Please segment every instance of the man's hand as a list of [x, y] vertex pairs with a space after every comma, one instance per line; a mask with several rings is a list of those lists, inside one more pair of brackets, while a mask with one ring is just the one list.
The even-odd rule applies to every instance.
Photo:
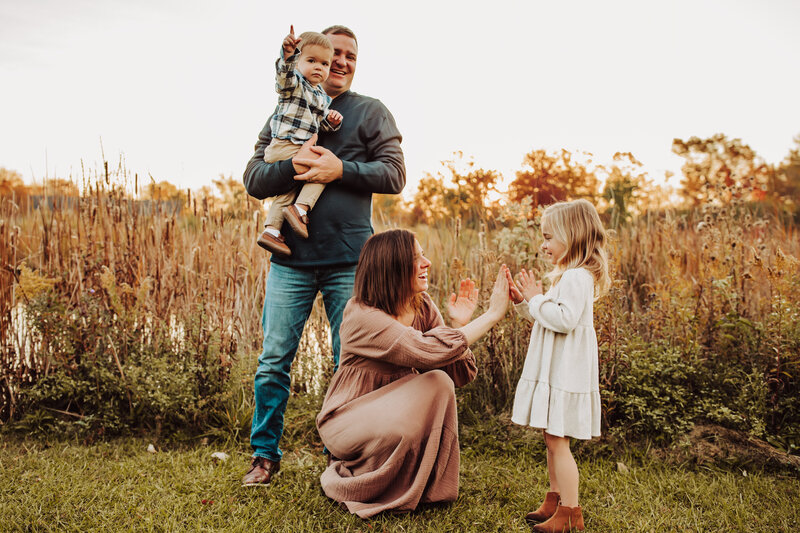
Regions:
[[327, 121], [331, 126], [335, 127], [341, 123], [343, 116], [337, 111], [331, 109], [327, 117]]
[[291, 24], [290, 28], [290, 32], [285, 38], [282, 43], [284, 58], [286, 60], [294, 54], [298, 44], [302, 39], [295, 38], [293, 27]]
[[[295, 180], [310, 183], [317, 183], [328, 184], [342, 177], [343, 169], [343, 165], [341, 160], [329, 150], [320, 146], [312, 146], [308, 144], [313, 140], [316, 141], [316, 133], [310, 140], [305, 143], [301, 149], [295, 156], [292, 161], [296, 169], [303, 166], [308, 167], [307, 171], [294, 177]], [[311, 153], [311, 157], [305, 157], [304, 149], [307, 145]]]
[[296, 174], [303, 174], [309, 171], [309, 166], [301, 163], [297, 160], [304, 160], [315, 159], [319, 157], [319, 155], [313, 152], [311, 149], [315, 144], [319, 136], [315, 133], [312, 137], [303, 144], [298, 152], [292, 157], [292, 163]]

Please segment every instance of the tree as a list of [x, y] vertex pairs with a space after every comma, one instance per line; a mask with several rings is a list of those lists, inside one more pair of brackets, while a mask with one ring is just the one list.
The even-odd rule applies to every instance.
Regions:
[[682, 169], [681, 194], [690, 205], [695, 207], [705, 203], [727, 203], [736, 198], [756, 200], [764, 197], [771, 168], [758, 158], [756, 152], [739, 139], [729, 139], [721, 133], [706, 139], [692, 137], [686, 141], [675, 138], [671, 149], [674, 153], [685, 159]]
[[177, 213], [183, 210], [187, 200], [187, 196], [173, 184], [166, 181], [155, 182], [151, 176], [151, 181], [144, 188], [142, 196], [144, 198], [159, 203], [168, 204], [170, 211]]
[[180, 198], [183, 194], [175, 185], [166, 181], [155, 182], [155, 180], [150, 180], [152, 181], [145, 186], [143, 193], [143, 198], [159, 201], [168, 201]]
[[496, 185], [501, 176], [496, 170], [487, 170], [479, 167], [470, 159], [465, 159], [462, 152], [455, 152], [452, 158], [441, 162], [443, 168], [434, 175], [427, 173], [419, 184], [413, 200], [412, 215], [415, 220], [429, 223], [446, 218], [460, 218], [466, 224], [474, 224], [485, 219], [489, 193], [496, 190]]
[[78, 186], [72, 181], [68, 179], [58, 178], [47, 179], [41, 184], [32, 185], [29, 189], [31, 195], [36, 195], [54, 197], [76, 197], [80, 196], [80, 192]]
[[777, 201], [790, 211], [800, 214], [800, 134], [794, 137], [795, 148], [792, 149], [773, 175], [769, 188], [770, 193], [774, 196]]
[[613, 157], [614, 163], [606, 169], [607, 177], [602, 195], [608, 204], [605, 213], [609, 215], [612, 226], [616, 226], [628, 220], [633, 214], [641, 214], [650, 208], [660, 206], [663, 195], [663, 191], [648, 178], [648, 174], [643, 168], [643, 164], [639, 161], [629, 152], [616, 152]]
[[402, 225], [406, 225], [409, 217], [409, 213], [406, 209], [405, 204], [401, 196], [397, 194], [373, 194], [373, 213], [378, 216], [383, 223], [387, 225], [391, 223]]
[[450, 174], [450, 180], [456, 188], [450, 199], [454, 216], [465, 218], [467, 222], [479, 220], [484, 217], [490, 191], [496, 191], [496, 185], [500, 178], [500, 174], [494, 170], [486, 170], [476, 166], [473, 160], [464, 161], [463, 152], [455, 152], [453, 158], [442, 163]]
[[593, 200], [597, 193], [599, 183], [594, 171], [588, 167], [590, 161], [590, 154], [580, 153], [585, 162], [578, 161], [571, 152], [563, 149], [559, 152], [549, 153], [544, 150], [535, 150], [525, 155], [523, 162], [523, 169], [517, 172], [515, 180], [509, 185], [509, 198], [513, 201], [520, 201], [525, 197], [530, 197], [534, 208], [540, 205], [548, 205], [555, 202], [569, 199], [582, 198]]
[[633, 195], [638, 186], [634, 180], [630, 175], [622, 174], [618, 168], [614, 166], [606, 182], [602, 196], [609, 203], [609, 207], [605, 212], [609, 215], [612, 227], [616, 227], [630, 219], [631, 215], [630, 210], [630, 205], [633, 199]]
[[225, 210], [226, 214], [234, 218], [247, 218], [251, 216], [253, 212], [259, 208], [260, 202], [249, 195], [240, 179], [234, 179], [232, 175], [228, 176], [221, 174], [218, 179], [212, 180], [214, 184], [219, 192], [221, 200], [221, 207]]
[[9, 197], [13, 195], [18, 196], [23, 193], [27, 195], [27, 190], [23, 181], [22, 175], [15, 171], [0, 167], [0, 197]]
[[441, 176], [436, 176], [426, 173], [424, 177], [420, 180], [418, 187], [413, 199], [412, 216], [417, 222], [426, 223], [431, 223], [446, 217], [448, 215], [448, 211], [445, 205], [445, 199], [447, 195], [446, 188]]

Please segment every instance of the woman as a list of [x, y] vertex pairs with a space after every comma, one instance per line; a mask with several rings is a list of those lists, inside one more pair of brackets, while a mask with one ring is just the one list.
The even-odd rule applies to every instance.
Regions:
[[333, 378], [317, 420], [318, 431], [331, 456], [330, 464], [321, 477], [322, 488], [327, 496], [343, 504], [351, 512], [363, 518], [385, 511], [413, 511], [420, 502], [453, 502], [458, 496], [459, 451], [454, 386], [462, 386], [473, 380], [477, 371], [474, 357], [468, 346], [477, 340], [504, 316], [509, 303], [509, 289], [503, 265], [495, 283], [488, 311], [467, 324], [477, 304], [477, 291], [469, 279], [462, 282], [458, 297], [451, 295], [448, 307], [455, 328], [445, 326], [441, 314], [427, 293], [427, 275], [430, 264], [413, 234], [404, 230], [392, 230], [373, 235], [364, 245], [356, 271], [353, 297], [346, 306], [340, 331], [341, 345], [340, 367]]

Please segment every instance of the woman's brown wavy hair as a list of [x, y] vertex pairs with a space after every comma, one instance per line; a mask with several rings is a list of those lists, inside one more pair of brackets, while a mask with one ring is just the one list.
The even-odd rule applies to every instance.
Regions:
[[418, 308], [422, 296], [415, 293], [413, 282], [415, 267], [415, 235], [409, 231], [401, 229], [394, 229], [375, 234], [368, 239], [362, 249], [356, 271], [352, 298], [357, 302], [380, 309], [388, 314], [396, 317], [405, 311], [410, 304], [414, 309]]

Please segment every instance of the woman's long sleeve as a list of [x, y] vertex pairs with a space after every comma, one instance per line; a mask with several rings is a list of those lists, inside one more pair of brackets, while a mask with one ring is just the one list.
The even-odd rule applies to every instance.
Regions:
[[[469, 348], [465, 351], [465, 356], [439, 369], [443, 371], [449, 375], [454, 382], [456, 387], [461, 387], [471, 382], [477, 376], [477, 364], [474, 355]], [[427, 314], [431, 321], [428, 327], [434, 328], [444, 326], [444, 321], [440, 311], [431, 300], [430, 305], [430, 310]]]
[[341, 333], [343, 349], [367, 358], [423, 371], [441, 369], [449, 374], [457, 386], [462, 386], [472, 380], [477, 372], [474, 357], [467, 344], [465, 335], [460, 331], [441, 324], [441, 317], [430, 316], [425, 319], [426, 325], [440, 324], [425, 331], [421, 331], [410, 326], [405, 326], [389, 315], [377, 309], [350, 302], [345, 312]]

